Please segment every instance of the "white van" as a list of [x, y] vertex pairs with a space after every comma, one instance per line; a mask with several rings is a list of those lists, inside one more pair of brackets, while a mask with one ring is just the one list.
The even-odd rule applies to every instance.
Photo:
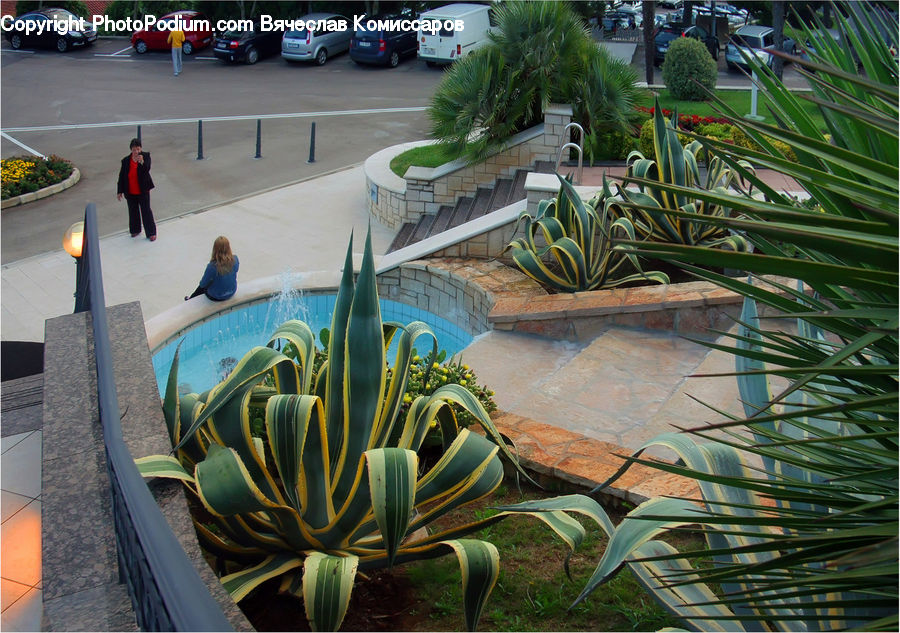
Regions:
[[[425, 12], [420, 15], [420, 21], [441, 21], [441, 28], [436, 32], [420, 28], [418, 35], [418, 56], [430, 65], [450, 63], [474, 51], [488, 43], [488, 35], [491, 29], [491, 6], [478, 4], [456, 3]], [[455, 21], [461, 21], [465, 26], [461, 29], [452, 28]]]

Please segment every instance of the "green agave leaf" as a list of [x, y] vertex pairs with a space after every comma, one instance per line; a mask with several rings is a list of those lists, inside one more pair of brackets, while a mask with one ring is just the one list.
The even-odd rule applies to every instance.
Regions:
[[[351, 233], [335, 304], [328, 346], [328, 364], [320, 369], [320, 376], [317, 394], [321, 387], [325, 407], [326, 421], [326, 435], [329, 447], [329, 462], [332, 469], [331, 476], [335, 477], [339, 467], [338, 463], [345, 437], [348, 413], [345, 401], [346, 360], [345, 356], [349, 315], [354, 293], [352, 248], [353, 238]], [[323, 372], [325, 376], [325, 381], [320, 380]]]
[[359, 561], [355, 555], [338, 556], [312, 551], [303, 562], [303, 571], [302, 588], [306, 614], [313, 631], [337, 631], [347, 611]]
[[494, 545], [485, 541], [466, 539], [445, 541], [456, 553], [461, 569], [466, 625], [468, 630], [475, 631], [483, 609], [499, 577], [499, 553]]
[[233, 398], [240, 397], [258, 383], [273, 366], [281, 362], [286, 362], [293, 366], [290, 360], [275, 350], [263, 347], [255, 347], [245, 355], [227, 378], [212, 389], [206, 399], [206, 405], [200, 414], [194, 420], [191, 426], [182, 436], [174, 450], [180, 449], [205, 421]]
[[143, 477], [148, 478], [157, 477], [179, 479], [190, 483], [194, 483], [194, 477], [184, 469], [179, 460], [174, 457], [167, 455], [153, 455], [145, 457], [134, 459], [134, 461]]
[[[625, 520], [611, 535], [609, 542], [599, 563], [585, 587], [572, 606], [579, 604], [598, 586], [617, 573], [629, 557], [642, 545], [654, 537], [670, 528], [696, 523], [700, 517], [699, 508], [693, 503], [682, 499], [656, 498], [645, 502], [630, 512]], [[670, 517], [666, 520], [633, 520], [648, 514]]]
[[367, 238], [362, 265], [350, 310], [346, 337], [344, 391], [342, 397], [347, 411], [342, 446], [337, 460], [334, 496], [336, 505], [341, 505], [347, 500], [359, 476], [357, 465], [362, 466], [362, 454], [371, 447], [375, 423], [380, 418], [386, 380], [386, 371], [383, 333], [371, 246], [371, 234]]
[[434, 391], [430, 399], [432, 401], [441, 401], [456, 404], [475, 418], [486, 434], [496, 445], [504, 456], [517, 470], [521, 475], [534, 484], [538, 485], [519, 464], [518, 460], [507, 447], [507, 443], [501, 435], [478, 399], [465, 387], [455, 384], [447, 384]]
[[406, 535], [414, 505], [418, 462], [418, 456], [414, 451], [397, 448], [380, 448], [366, 451], [365, 455], [368, 464], [369, 482], [375, 519], [382, 535], [389, 566], [393, 565], [395, 555], [398, 547]]
[[163, 412], [171, 444], [175, 447], [180, 441], [180, 430], [181, 414], [179, 408], [178, 383], [178, 368], [180, 349], [184, 339], [181, 340], [176, 347], [172, 364], [170, 368], [163, 403]]
[[[307, 324], [299, 320], [289, 320], [278, 327], [269, 340], [268, 345], [273, 347], [280, 338], [291, 343], [297, 351], [298, 358], [301, 368], [298, 382], [296, 373], [282, 377], [279, 372], [275, 374], [277, 392], [282, 394], [293, 393], [309, 393], [312, 376], [313, 364], [315, 356], [315, 336]], [[281, 381], [286, 378], [286, 384], [282, 386]]]
[[[716, 603], [716, 596], [706, 585], [698, 582], [693, 584], [671, 587], [666, 584], [666, 578], [674, 578], [680, 581], [699, 579], [691, 567], [683, 558], [650, 562], [645, 561], [629, 562], [629, 568], [643, 586], [658, 600], [666, 610], [684, 620], [691, 626], [691, 630], [708, 631], [741, 631], [745, 630], [738, 621], [721, 622], [721, 619], [734, 615], [727, 607]], [[633, 558], [638, 559], [659, 556], [673, 556], [678, 554], [677, 550], [665, 542], [653, 540], [645, 543], [634, 550]]]
[[221, 582], [225, 588], [236, 602], [244, 598], [255, 588], [267, 580], [277, 577], [286, 572], [303, 564], [303, 557], [288, 553], [280, 553], [266, 557], [259, 565], [221, 577]]
[[194, 521], [194, 526], [197, 533], [198, 541], [203, 550], [219, 558], [251, 566], [255, 565], [259, 560], [267, 555], [266, 551], [260, 547], [246, 547], [223, 536], [212, 532], [207, 526], [200, 522]]

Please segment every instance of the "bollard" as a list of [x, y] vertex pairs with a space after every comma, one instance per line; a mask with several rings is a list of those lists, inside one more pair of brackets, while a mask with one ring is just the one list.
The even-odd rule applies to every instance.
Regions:
[[254, 157], [256, 159], [261, 159], [261, 119], [258, 119], [257, 122], [256, 145], [256, 153]]
[[311, 128], [310, 147], [308, 163], [315, 163], [315, 132], [316, 126], [315, 122], [311, 122]]
[[202, 130], [202, 120], [198, 120], [198, 147], [197, 160], [203, 160], [203, 153]]
[[141, 143], [142, 139], [141, 130], [141, 125], [137, 125], [137, 132], [136, 137], [139, 143]]

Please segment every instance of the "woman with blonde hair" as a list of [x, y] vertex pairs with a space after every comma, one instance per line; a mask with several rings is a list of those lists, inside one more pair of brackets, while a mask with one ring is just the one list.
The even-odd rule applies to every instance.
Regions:
[[185, 301], [197, 296], [204, 294], [213, 301], [223, 301], [233, 296], [237, 286], [236, 278], [239, 267], [238, 257], [232, 253], [229, 240], [224, 236], [218, 236], [214, 243], [211, 258], [196, 290], [189, 296], [185, 296]]

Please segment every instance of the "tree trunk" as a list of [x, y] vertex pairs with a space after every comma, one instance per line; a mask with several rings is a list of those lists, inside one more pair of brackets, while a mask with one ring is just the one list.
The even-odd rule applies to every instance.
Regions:
[[[785, 4], [784, 0], [773, 0], [772, 7], [772, 12], [773, 22], [772, 27], [774, 30], [774, 48], [778, 51], [783, 51], [785, 16]], [[780, 80], [783, 76], [783, 67], [784, 61], [780, 56], [775, 56], [773, 63], [773, 71]]]
[[644, 55], [645, 73], [648, 86], [654, 84], [654, 58], [655, 54], [654, 47], [655, 19], [655, 2], [651, 0], [643, 0], [642, 5], [643, 35]]
[[687, 26], [693, 24], [693, 7], [695, 3], [691, 0], [686, 0], [683, 2], [682, 13], [682, 25]]

